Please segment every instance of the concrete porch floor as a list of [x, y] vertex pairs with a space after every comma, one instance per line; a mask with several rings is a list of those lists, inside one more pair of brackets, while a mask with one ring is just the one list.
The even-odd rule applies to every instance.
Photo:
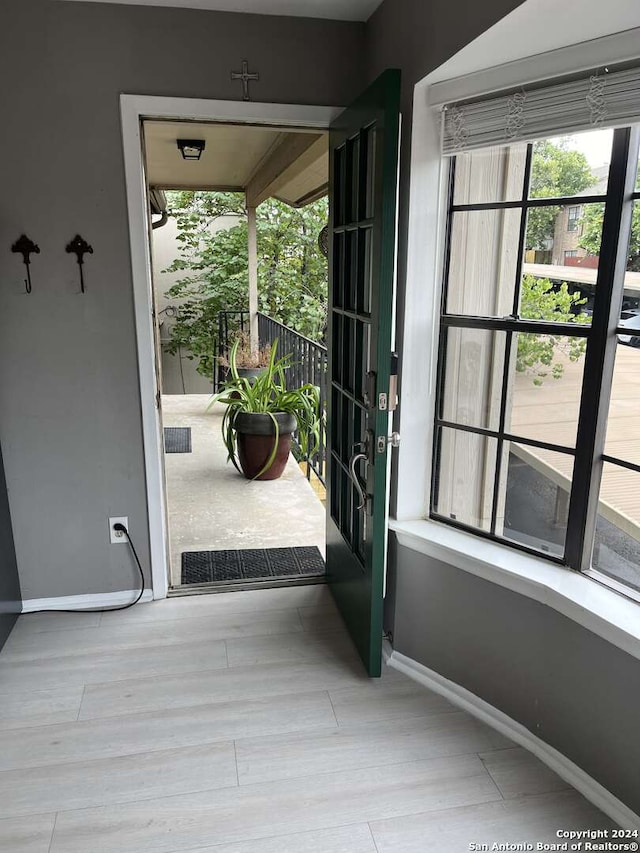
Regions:
[[192, 453], [165, 454], [171, 563], [171, 586], [180, 585], [182, 551], [307, 546], [316, 545], [325, 556], [325, 509], [291, 456], [283, 477], [276, 481], [254, 482], [245, 480], [227, 460], [220, 429], [224, 406], [218, 405], [207, 413], [208, 395], [162, 395], [163, 426], [192, 427]]

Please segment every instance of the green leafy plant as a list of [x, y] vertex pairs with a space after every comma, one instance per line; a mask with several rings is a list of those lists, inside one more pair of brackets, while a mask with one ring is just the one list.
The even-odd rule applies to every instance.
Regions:
[[[582, 338], [548, 334], [520, 333], [518, 337], [518, 345], [516, 359], [516, 371], [530, 374], [535, 385], [542, 385], [544, 379], [550, 375], [555, 379], [560, 379], [564, 369], [562, 362], [557, 360], [557, 351], [566, 353], [570, 361], [577, 362], [586, 350], [586, 339]], [[570, 292], [566, 282], [555, 288], [549, 279], [525, 275], [522, 281], [520, 314], [521, 318], [558, 322], [582, 324], [590, 322], [587, 314], [575, 313], [575, 308], [588, 302], [579, 292]]]
[[280, 435], [279, 426], [274, 414], [285, 413], [293, 414], [297, 422], [298, 440], [303, 458], [307, 458], [319, 447], [320, 435], [320, 389], [309, 382], [295, 389], [287, 389], [286, 371], [292, 364], [292, 358], [290, 354], [277, 358], [278, 338], [272, 343], [269, 361], [265, 370], [252, 381], [238, 374], [237, 357], [240, 341], [235, 341], [229, 356], [230, 378], [225, 382], [221, 391], [213, 397], [207, 408], [211, 408], [216, 402], [225, 403], [227, 407], [222, 419], [221, 430], [227, 453], [227, 460], [232, 462], [236, 469], [241, 472], [238, 461], [236, 432], [233, 426], [238, 413], [257, 413], [270, 415], [273, 424], [274, 434], [273, 446], [265, 464], [254, 478], [256, 479], [269, 470], [275, 460]]

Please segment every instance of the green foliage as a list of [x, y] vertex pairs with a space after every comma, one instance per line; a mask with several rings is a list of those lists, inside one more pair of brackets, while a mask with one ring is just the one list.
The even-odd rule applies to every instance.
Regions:
[[[542, 140], [534, 144], [531, 169], [530, 196], [534, 198], [549, 198], [573, 195], [587, 188], [595, 182], [585, 155], [580, 152], [569, 150], [567, 141], [563, 140], [558, 143]], [[560, 210], [558, 206], [530, 208], [528, 216], [526, 243], [526, 249], [546, 249], [548, 241], [553, 238], [556, 217]]]
[[188, 235], [194, 232], [199, 233], [202, 227], [207, 227], [216, 219], [222, 216], [233, 215], [246, 216], [245, 199], [243, 193], [223, 192], [207, 192], [195, 190], [179, 190], [177, 191], [168, 191], [166, 195], [171, 213], [178, 219], [181, 234], [185, 234], [185, 239], [189, 239]]
[[261, 311], [313, 340], [323, 339], [326, 320], [328, 275], [327, 263], [318, 246], [318, 236], [328, 219], [327, 199], [323, 198], [303, 208], [296, 209], [274, 199], [267, 199], [258, 209], [258, 261], [259, 307]]
[[[246, 213], [243, 196], [233, 193], [185, 191], [167, 194], [172, 215], [177, 218], [181, 254], [166, 271], [186, 273], [166, 293], [180, 305], [179, 315], [171, 330], [171, 338], [165, 349], [174, 355], [181, 348], [198, 361], [197, 371], [211, 379], [215, 363], [214, 356], [219, 310], [246, 310], [248, 306], [248, 258]], [[258, 274], [259, 309], [313, 340], [322, 340], [326, 318], [327, 290], [327, 262], [317, 246], [318, 234], [327, 221], [327, 200], [323, 199], [298, 210], [274, 199], [267, 199], [257, 210]], [[242, 217], [242, 221], [230, 228], [212, 232], [211, 224], [227, 214]]]
[[[564, 370], [562, 362], [557, 360], [557, 351], [565, 353], [571, 361], [577, 361], [584, 354], [586, 347], [586, 339], [555, 335], [540, 335], [533, 333], [519, 333], [516, 360], [516, 370], [531, 375], [535, 385], [542, 385], [544, 379], [550, 375], [554, 379], [560, 378]], [[530, 275], [524, 275], [522, 281], [520, 314], [522, 318], [557, 322], [588, 323], [590, 317], [572, 310], [588, 301], [577, 292], [571, 294], [565, 281], [557, 288], [547, 279], [540, 279]]]
[[314, 453], [319, 444], [320, 428], [320, 389], [308, 382], [295, 389], [287, 389], [285, 372], [292, 364], [291, 353], [277, 359], [278, 338], [272, 344], [269, 362], [263, 373], [251, 380], [238, 374], [237, 358], [240, 341], [236, 340], [232, 348], [229, 359], [231, 378], [225, 382], [221, 391], [212, 398], [209, 408], [218, 401], [227, 405], [221, 428], [229, 460], [240, 471], [237, 456], [236, 434], [234, 428], [235, 417], [241, 412], [270, 414], [274, 427], [274, 444], [268, 459], [256, 478], [267, 472], [275, 460], [279, 436], [279, 427], [274, 414], [285, 412], [295, 415], [298, 428], [298, 438], [303, 460]]
[[178, 300], [179, 313], [171, 329], [171, 338], [166, 347], [167, 352], [174, 354], [181, 350], [186, 351], [187, 358], [198, 360], [197, 371], [208, 378], [213, 378], [218, 326], [218, 313], [223, 310], [241, 310], [246, 308], [248, 300], [247, 224], [243, 222], [227, 230], [221, 230], [212, 235], [204, 227], [201, 220], [191, 220], [185, 229], [180, 231], [178, 238], [181, 242], [181, 256], [169, 267], [168, 271], [184, 270], [186, 274], [166, 292], [169, 298]]
[[[604, 214], [604, 203], [585, 206], [581, 222], [583, 230], [580, 239], [579, 245], [592, 255], [599, 255]], [[640, 205], [636, 202], [633, 209], [630, 240], [627, 255], [627, 270], [640, 272]]]

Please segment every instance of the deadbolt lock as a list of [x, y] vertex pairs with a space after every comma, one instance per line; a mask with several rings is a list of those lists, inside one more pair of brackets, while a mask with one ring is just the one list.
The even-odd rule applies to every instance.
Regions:
[[383, 435], [377, 437], [376, 442], [376, 450], [378, 454], [383, 454], [389, 446], [396, 448], [400, 445], [400, 434], [397, 432], [393, 432], [387, 437]]

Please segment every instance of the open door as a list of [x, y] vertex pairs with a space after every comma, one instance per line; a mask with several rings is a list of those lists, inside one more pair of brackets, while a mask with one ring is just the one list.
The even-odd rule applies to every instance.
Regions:
[[383, 591], [386, 553], [388, 429], [389, 425], [391, 348], [394, 288], [399, 127], [400, 71], [387, 69], [332, 125], [330, 131], [329, 201], [330, 263], [328, 336], [329, 358], [327, 501], [327, 578], [335, 599], [370, 676], [381, 675]]

